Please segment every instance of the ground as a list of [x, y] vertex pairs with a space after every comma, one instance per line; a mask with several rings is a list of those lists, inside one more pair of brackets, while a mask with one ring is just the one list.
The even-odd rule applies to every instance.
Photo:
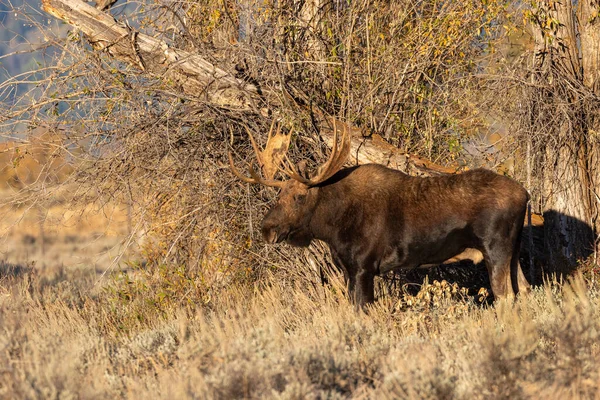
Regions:
[[4, 226], [11, 229], [2, 244], [5, 260], [0, 269], [0, 398], [419, 398], [585, 398], [597, 395], [600, 380], [599, 291], [593, 271], [563, 284], [552, 280], [513, 303], [482, 303], [456, 285], [442, 280], [424, 284], [418, 293], [380, 295], [380, 300], [366, 313], [358, 312], [347, 301], [339, 276], [334, 276], [326, 286], [308, 284], [300, 278], [283, 280], [276, 270], [259, 281], [232, 284], [205, 300], [174, 302], [152, 292], [153, 279], [171, 279], [165, 272], [148, 272], [140, 266], [107, 270], [128, 234], [127, 214], [115, 206], [112, 213], [80, 213], [75, 220], [54, 218], [71, 215], [59, 207], [48, 212], [46, 220], [62, 221], [62, 229], [44, 225], [45, 249], [41, 254], [39, 212], [16, 221], [17, 210], [5, 214]]

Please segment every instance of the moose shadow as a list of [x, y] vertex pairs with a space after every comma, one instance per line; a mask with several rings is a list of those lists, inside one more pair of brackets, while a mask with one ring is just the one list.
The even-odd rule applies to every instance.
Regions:
[[[579, 265], [569, 262], [558, 247], [562, 245], [573, 254], [577, 249], [569, 249], [567, 240], [563, 236], [549, 231], [550, 227], [549, 221], [561, 220], [563, 226], [569, 227], [570, 233], [577, 232], [575, 236], [576, 240], [585, 240], [589, 246], [578, 246], [584, 249], [574, 256], [578, 259], [585, 259], [592, 255], [594, 246], [594, 234], [592, 228], [586, 223], [578, 219], [553, 210], [549, 210], [543, 214], [543, 220], [547, 223], [538, 223], [531, 226], [525, 223], [522, 236], [520, 252], [520, 263], [526, 278], [533, 287], [539, 285], [552, 276], [561, 277], [566, 277], [574, 273]], [[469, 260], [464, 260], [459, 262], [426, 268], [394, 271], [383, 277], [383, 282], [388, 292], [397, 293], [402, 290], [414, 295], [419, 291], [424, 281], [428, 276], [429, 282], [445, 280], [467, 289], [470, 296], [476, 296], [481, 288], [487, 289], [488, 293], [492, 293], [488, 274], [484, 261], [476, 264]]]

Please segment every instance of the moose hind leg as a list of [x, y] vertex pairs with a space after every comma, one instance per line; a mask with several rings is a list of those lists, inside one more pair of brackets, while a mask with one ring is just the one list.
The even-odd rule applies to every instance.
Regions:
[[530, 292], [531, 288], [530, 284], [525, 277], [519, 260], [520, 250], [520, 231], [519, 233], [519, 238], [513, 248], [513, 253], [511, 259], [511, 276], [512, 286], [515, 294], [525, 294]]
[[[524, 207], [522, 213], [516, 218], [512, 228], [512, 236], [515, 238], [513, 247], [511, 263], [511, 276], [514, 292], [518, 294], [525, 294], [530, 292], [531, 288], [530, 284], [525, 277], [519, 260], [522, 236], [523, 225], [521, 221], [523, 221], [525, 217], [525, 209]], [[529, 267], [533, 269], [533, 266]]]
[[511, 274], [512, 252], [510, 251], [511, 247], [506, 242], [495, 246], [491, 246], [483, 251], [485, 262], [488, 272], [492, 291], [495, 299], [511, 297], [515, 295], [512, 286]]
[[521, 294], [525, 294], [531, 292], [531, 286], [529, 282], [527, 280], [524, 274], [517, 256], [517, 279], [518, 293]]

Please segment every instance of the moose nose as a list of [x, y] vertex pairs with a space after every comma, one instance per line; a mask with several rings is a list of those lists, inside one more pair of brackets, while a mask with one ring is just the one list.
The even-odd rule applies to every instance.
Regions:
[[276, 243], [277, 239], [277, 231], [274, 229], [267, 228], [263, 228], [262, 231], [263, 237], [266, 243], [272, 244]]

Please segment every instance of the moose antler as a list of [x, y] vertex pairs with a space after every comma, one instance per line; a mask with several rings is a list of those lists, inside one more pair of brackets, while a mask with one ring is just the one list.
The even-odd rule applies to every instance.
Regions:
[[351, 137], [348, 134], [347, 124], [343, 124], [343, 130], [339, 147], [338, 144], [338, 136], [337, 121], [332, 119], [334, 133], [333, 134], [333, 143], [330, 155], [328, 159], [324, 164], [320, 166], [315, 174], [307, 183], [310, 187], [316, 185], [326, 180], [332, 176], [343, 167], [350, 152]]
[[343, 131], [340, 145], [338, 147], [338, 134], [337, 123], [333, 119], [333, 144], [331, 153], [327, 161], [320, 167], [312, 178], [308, 179], [301, 176], [287, 156], [287, 152], [291, 138], [291, 134], [282, 134], [278, 124], [275, 133], [272, 132], [276, 122], [272, 122], [268, 135], [267, 143], [264, 150], [260, 151], [253, 136], [248, 127], [245, 127], [259, 164], [266, 178], [263, 178], [249, 165], [250, 177], [245, 176], [235, 167], [231, 152], [228, 153], [230, 167], [233, 173], [244, 182], [261, 184], [266, 186], [283, 187], [286, 183], [274, 178], [277, 171], [281, 171], [285, 175], [308, 186], [314, 186], [328, 179], [342, 167], [346, 160], [350, 150], [350, 137], [347, 132], [347, 126], [343, 124]]
[[258, 163], [262, 170], [266, 178], [261, 178], [251, 165], [249, 168], [250, 178], [244, 175], [234, 166], [232, 154], [228, 152], [230, 168], [235, 175], [244, 182], [261, 184], [266, 186], [279, 187], [283, 187], [286, 183], [273, 178], [278, 170], [281, 163], [286, 156], [287, 151], [291, 138], [291, 134], [281, 134], [279, 126], [277, 126], [276, 132], [272, 133], [276, 122], [272, 122], [268, 135], [267, 143], [264, 150], [260, 151], [250, 130], [246, 125], [245, 128], [257, 158]]

